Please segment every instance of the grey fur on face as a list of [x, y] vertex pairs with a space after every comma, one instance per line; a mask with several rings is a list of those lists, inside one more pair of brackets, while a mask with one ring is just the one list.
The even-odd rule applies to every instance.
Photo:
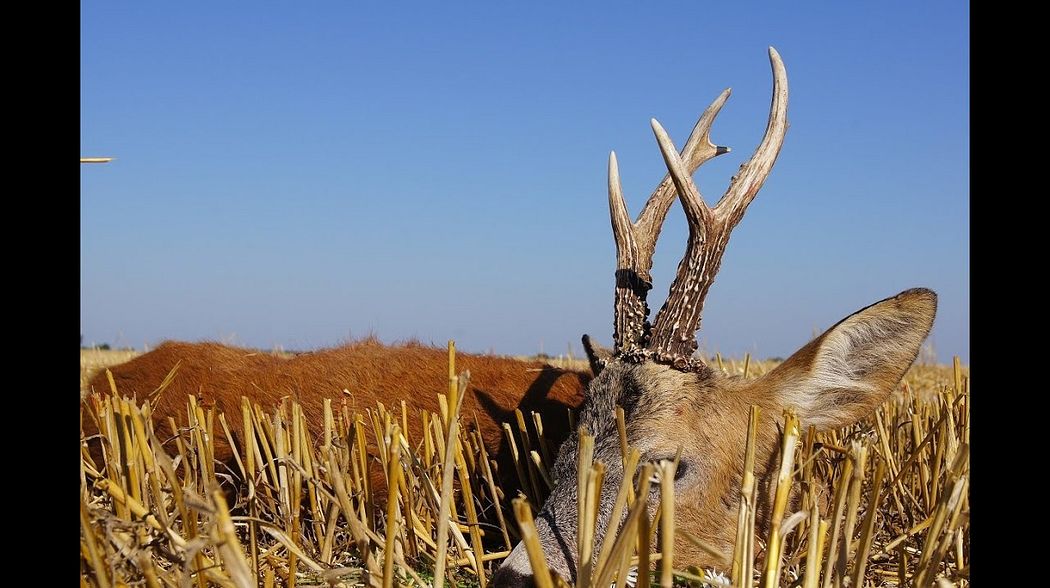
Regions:
[[[596, 519], [594, 554], [599, 552], [608, 533], [616, 531], [627, 515], [626, 508], [618, 521], [610, 521], [612, 506], [624, 476], [622, 455], [615, 417], [616, 406], [624, 408], [626, 423], [648, 422], [647, 417], [663, 409], [679, 395], [646, 393], [654, 385], [652, 366], [615, 361], [609, 363], [591, 384], [584, 402], [579, 409], [577, 424], [594, 437], [594, 461], [603, 463], [606, 468], [599, 500], [600, 505]], [[576, 581], [578, 509], [577, 500], [579, 449], [579, 433], [577, 429], [562, 445], [550, 472], [554, 488], [536, 519], [540, 542], [549, 559], [548, 564], [564, 578]], [[641, 432], [629, 424], [627, 430], [629, 445], [643, 440]], [[639, 447], [643, 461], [674, 457], [663, 455], [646, 455], [646, 447]], [[650, 510], [655, 508], [658, 492], [655, 487], [650, 497]]]

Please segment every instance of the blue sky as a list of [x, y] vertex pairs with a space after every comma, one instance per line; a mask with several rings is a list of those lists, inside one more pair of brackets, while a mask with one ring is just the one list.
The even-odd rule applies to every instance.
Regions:
[[[454, 337], [461, 349], [515, 354], [580, 352], [581, 333], [611, 343], [614, 248], [607, 209], [606, 168], [609, 150], [616, 150], [629, 208], [634, 216], [666, 171], [647, 121], [657, 117], [680, 147], [701, 111], [727, 86], [734, 92], [715, 125], [712, 138], [734, 151], [706, 164], [694, 177], [711, 204], [763, 136], [772, 85], [766, 47], [778, 48], [789, 72], [789, 131], [778, 164], [729, 242], [721, 271], [709, 294], [699, 337], [702, 349], [732, 355], [785, 356], [849, 313], [912, 286], [936, 289], [941, 303], [932, 341], [941, 361], [969, 357], [969, 3], [538, 3], [81, 3], [81, 155], [117, 157], [110, 165], [81, 165], [81, 331], [85, 341], [142, 347], [165, 339], [216, 340], [252, 346], [310, 350], [373, 333], [386, 341], [413, 338], [440, 343]], [[659, 309], [684, 248], [687, 231], [681, 207], [674, 204], [657, 249], [650, 306]]]

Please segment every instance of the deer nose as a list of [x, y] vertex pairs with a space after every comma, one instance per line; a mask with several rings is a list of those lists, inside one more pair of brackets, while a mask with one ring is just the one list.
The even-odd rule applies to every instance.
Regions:
[[493, 577], [490, 585], [494, 588], [513, 588], [531, 586], [533, 585], [533, 577], [531, 573], [525, 574], [513, 569], [502, 567], [501, 566]]
[[491, 580], [491, 587], [496, 588], [511, 588], [533, 586], [533, 576], [528, 556], [523, 543], [519, 543], [501, 565]]
[[[567, 536], [575, 537], [575, 526], [573, 520], [564, 520], [560, 528], [552, 525], [552, 515], [546, 512], [542, 512], [535, 520], [536, 529], [544, 560], [550, 573], [555, 574], [572, 583], [575, 579], [576, 559], [572, 543], [566, 540]], [[504, 561], [493, 577], [492, 584], [495, 588], [526, 586], [531, 587], [534, 583], [534, 575], [528, 552], [523, 542], [519, 542]], [[574, 507], [571, 514], [575, 514]]]

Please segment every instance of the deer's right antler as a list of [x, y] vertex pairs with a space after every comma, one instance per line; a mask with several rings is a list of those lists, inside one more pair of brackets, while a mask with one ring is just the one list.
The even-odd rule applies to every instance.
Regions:
[[[779, 54], [771, 46], [769, 53], [774, 79], [773, 94], [768, 124], [763, 140], [750, 159], [740, 168], [714, 210], [707, 206], [691, 177], [699, 166], [729, 149], [712, 145], [709, 139], [711, 124], [729, 96], [730, 90], [724, 91], [702, 115], [680, 155], [661, 125], [654, 118], [652, 126], [669, 172], [646, 204], [636, 223], [630, 224], [621, 191], [615, 153], [610, 158], [609, 181], [610, 209], [617, 246], [617, 262], [614, 337], [617, 355], [629, 360], [650, 359], [688, 372], [707, 369], [702, 360], [691, 358], [697, 347], [695, 334], [699, 328], [704, 300], [721, 263], [721, 258], [730, 235], [768, 176], [779, 154], [787, 129], [787, 105], [788, 89], [785, 69]], [[650, 275], [654, 246], [673, 196], [677, 191], [689, 224], [689, 241], [667, 299], [650, 328], [647, 322], [648, 310], [645, 299], [652, 285]]]
[[[674, 181], [670, 174], [666, 175], [646, 202], [635, 223], [631, 223], [622, 191], [615, 152], [611, 152], [609, 160], [609, 203], [613, 232], [617, 250], [617, 266], [614, 310], [615, 318], [614, 334], [615, 352], [619, 354], [636, 354], [646, 348], [650, 327], [648, 320], [649, 309], [646, 301], [647, 293], [652, 288], [651, 271], [653, 254], [663, 223], [676, 194]], [[729, 97], [731, 90], [726, 88], [699, 118], [681, 153], [681, 160], [685, 161], [690, 174], [708, 160], [730, 151], [728, 147], [714, 145], [710, 140], [710, 130], [715, 118]]]

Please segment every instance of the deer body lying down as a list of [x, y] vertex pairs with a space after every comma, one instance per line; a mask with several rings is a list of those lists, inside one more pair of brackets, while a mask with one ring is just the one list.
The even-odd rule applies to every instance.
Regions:
[[[178, 366], [170, 384], [152, 401], [155, 426], [162, 440], [172, 437], [166, 416], [184, 426], [187, 396], [192, 395], [227, 415], [240, 415], [242, 395], [269, 411], [288, 395], [301, 404], [312, 434], [317, 439], [323, 428], [323, 401], [330, 397], [336, 407], [343, 399], [360, 413], [380, 402], [397, 413], [402, 400], [409, 411], [410, 438], [422, 439], [421, 411], [439, 413], [438, 394], [447, 391], [448, 366], [446, 350], [419, 344], [385, 346], [372, 339], [286, 358], [262, 352], [212, 343], [166, 342], [151, 351], [110, 369], [119, 394], [143, 400]], [[559, 440], [566, 436], [568, 427], [567, 410], [581, 404], [583, 390], [592, 377], [588, 373], [556, 368], [540, 362], [456, 353], [457, 370], [472, 373], [461, 412], [465, 427], [478, 429], [488, 452], [498, 458], [503, 444], [502, 422], [513, 422], [515, 408], [541, 414], [546, 435]], [[224, 434], [214, 435], [215, 460], [232, 464], [233, 453]], [[103, 369], [90, 380], [89, 390], [106, 393], [111, 389]], [[226, 416], [235, 438], [243, 439], [243, 420]], [[381, 470], [372, 471], [374, 485], [385, 485]], [[86, 436], [95, 432], [90, 419], [85, 419]], [[513, 470], [501, 466], [503, 473]]]

